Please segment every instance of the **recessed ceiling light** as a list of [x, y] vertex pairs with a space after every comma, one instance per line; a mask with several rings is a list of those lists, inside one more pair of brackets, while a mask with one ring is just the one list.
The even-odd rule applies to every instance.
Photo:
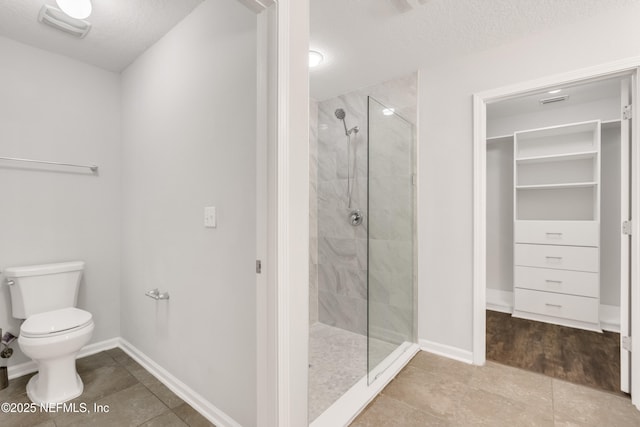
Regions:
[[395, 113], [395, 109], [393, 108], [384, 108], [382, 111], [383, 115], [388, 116], [390, 116], [394, 114]]
[[562, 90], [560, 87], [559, 89], [555, 89], [547, 92], [550, 94], [556, 94], [562, 91]]
[[309, 52], [309, 68], [313, 68], [318, 66], [323, 62], [324, 58], [323, 54], [317, 51], [311, 50]]
[[92, 10], [92, 5], [90, 0], [56, 0], [57, 4], [62, 11], [69, 16], [76, 19], [84, 19], [88, 18], [91, 14]]

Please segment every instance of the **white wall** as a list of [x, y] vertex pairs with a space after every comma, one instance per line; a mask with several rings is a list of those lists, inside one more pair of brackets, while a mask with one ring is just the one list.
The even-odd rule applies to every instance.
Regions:
[[467, 351], [472, 350], [472, 215], [473, 211], [472, 122], [472, 93], [625, 58], [640, 55], [640, 26], [636, 25], [640, 18], [640, 5], [631, 6], [492, 49], [438, 64], [424, 63], [420, 71], [419, 104], [420, 147], [419, 152], [419, 338]]
[[587, 102], [579, 103], [569, 102], [561, 106], [556, 106], [551, 110], [540, 110], [533, 112], [519, 113], [515, 111], [509, 115], [493, 115], [488, 110], [487, 117], [487, 137], [510, 135], [517, 131], [525, 130], [576, 122], [594, 120], [608, 121], [620, 119], [620, 98], [619, 93], [614, 93], [609, 97]]
[[[121, 159], [119, 75], [68, 58], [41, 50], [0, 37], [0, 156], [19, 157], [84, 164], [95, 163], [100, 167], [98, 176], [89, 171], [57, 166], [38, 166], [0, 161], [0, 192], [2, 199], [0, 213], [0, 270], [14, 266], [76, 260], [85, 260], [86, 268], [79, 295], [78, 306], [93, 313], [95, 325], [92, 342], [118, 337], [120, 328], [119, 312], [120, 256], [120, 163]], [[9, 291], [3, 280], [0, 290], [0, 326], [18, 335], [20, 322], [12, 318]], [[26, 361], [16, 343], [14, 356], [9, 361], [11, 366]]]
[[486, 196], [487, 204], [486, 222], [487, 232], [487, 245], [486, 284], [488, 289], [494, 289], [513, 292], [513, 259], [514, 241], [513, 202], [514, 197], [513, 182], [513, 137], [505, 140], [501, 140], [487, 144], [486, 162], [487, 166], [486, 182], [487, 192]]
[[[122, 336], [164, 368], [243, 426], [256, 426], [256, 298], [255, 294], [256, 216], [256, 16], [236, 0], [214, 0], [205, 2], [122, 73], [124, 173]], [[218, 228], [203, 228], [203, 206], [217, 206]], [[171, 300], [156, 302], [145, 296], [145, 291], [156, 287], [170, 293]]]
[[601, 143], [601, 206], [600, 217], [601, 225], [600, 258], [601, 304], [620, 307], [620, 269], [621, 235], [620, 231], [621, 205], [620, 177], [621, 165], [620, 159], [621, 151], [621, 130], [619, 126], [605, 128], [602, 132]]

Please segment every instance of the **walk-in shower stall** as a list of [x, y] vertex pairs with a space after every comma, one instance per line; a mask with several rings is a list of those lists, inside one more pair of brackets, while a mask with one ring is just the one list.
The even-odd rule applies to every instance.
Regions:
[[310, 322], [309, 420], [317, 419], [357, 383], [374, 384], [379, 375], [415, 342], [415, 241], [415, 140], [416, 80], [414, 75], [318, 102], [311, 101], [310, 164]]

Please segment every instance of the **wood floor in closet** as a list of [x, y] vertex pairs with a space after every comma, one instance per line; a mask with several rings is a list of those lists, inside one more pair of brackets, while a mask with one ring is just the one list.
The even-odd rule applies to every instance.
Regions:
[[487, 310], [486, 357], [489, 360], [539, 373], [578, 384], [594, 387], [603, 390], [620, 393], [620, 334], [611, 332], [600, 333], [516, 318], [508, 314]]

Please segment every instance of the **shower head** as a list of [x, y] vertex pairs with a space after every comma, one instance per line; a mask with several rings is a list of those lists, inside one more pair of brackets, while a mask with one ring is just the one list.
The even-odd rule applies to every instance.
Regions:
[[[348, 131], [345, 119], [346, 114], [344, 110], [341, 108], [339, 108], [335, 110], [335, 114], [337, 118], [343, 122], [345, 133], [348, 137], [353, 131], [353, 129]], [[359, 130], [355, 130], [356, 134]]]

